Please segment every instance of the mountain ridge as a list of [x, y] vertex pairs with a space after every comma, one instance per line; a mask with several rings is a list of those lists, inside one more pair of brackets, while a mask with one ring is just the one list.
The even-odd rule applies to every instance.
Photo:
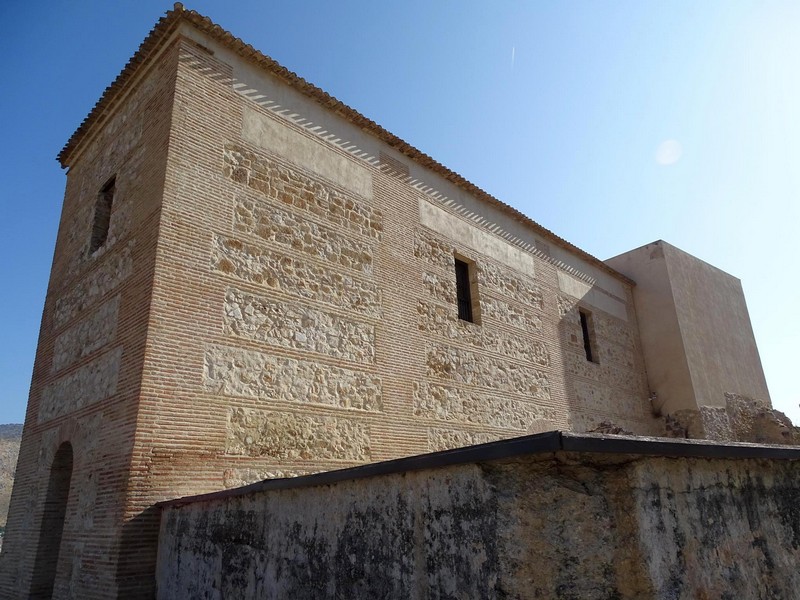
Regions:
[[20, 446], [23, 424], [0, 424], [0, 527], [5, 528], [8, 510]]

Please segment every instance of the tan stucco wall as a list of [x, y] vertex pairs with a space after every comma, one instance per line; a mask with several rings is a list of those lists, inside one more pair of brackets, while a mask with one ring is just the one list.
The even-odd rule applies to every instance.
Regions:
[[769, 403], [769, 395], [751, 325], [741, 284], [738, 279], [663, 241], [658, 241], [608, 260], [607, 264], [637, 281], [634, 294], [650, 388], [656, 392], [665, 412], [702, 406], [725, 407], [725, 392], [760, 399]]

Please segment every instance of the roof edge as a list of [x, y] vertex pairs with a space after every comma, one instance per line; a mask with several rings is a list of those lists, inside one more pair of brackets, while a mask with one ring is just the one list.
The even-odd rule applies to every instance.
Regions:
[[291, 478], [267, 479], [246, 486], [159, 502], [154, 505], [160, 509], [241, 496], [246, 494], [335, 484], [339, 482], [472, 463], [492, 461], [530, 455], [566, 452], [615, 455], [629, 457], [701, 458], [735, 460], [758, 459], [781, 460], [800, 460], [800, 446], [791, 446], [638, 436], [564, 432], [557, 430], [437, 452], [424, 454]]
[[161, 42], [169, 37], [177, 28], [185, 9], [181, 3], [176, 2], [173, 8], [160, 18], [142, 42], [139, 47], [123, 68], [121, 72], [103, 92], [101, 96], [71, 136], [56, 157], [63, 168], [67, 168], [69, 159], [95, 126], [113, 112], [129, 84], [144, 66], [148, 59], [160, 50]]
[[507, 214], [549, 240], [573, 252], [596, 268], [634, 287], [636, 282], [612, 268], [601, 260], [578, 247], [538, 223], [520, 211], [500, 200], [389, 131], [380, 125], [296, 74], [199, 13], [185, 8], [181, 2], [175, 2], [173, 9], [161, 17], [120, 73], [106, 89], [57, 156], [63, 168], [67, 168], [69, 159], [95, 126], [113, 111], [128, 85], [144, 66], [150, 57], [157, 53], [162, 42], [170, 36], [183, 21], [189, 23], [230, 49], [239, 56], [258, 65], [323, 106], [370, 133], [397, 151], [454, 184]]

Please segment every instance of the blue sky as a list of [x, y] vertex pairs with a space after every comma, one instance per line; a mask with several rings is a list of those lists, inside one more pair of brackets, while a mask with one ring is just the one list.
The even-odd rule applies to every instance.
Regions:
[[[800, 291], [795, 246], [800, 218], [800, 2], [534, 1], [275, 2], [243, 0], [233, 3], [202, 0], [188, 5], [564, 238], [602, 259], [661, 238], [741, 279], [774, 405], [800, 423], [799, 395], [794, 375], [800, 341]], [[55, 156], [170, 3], [145, 0], [47, 2], [3, 1], [0, 6], [0, 122], [4, 142], [0, 148], [0, 252], [2, 343], [0, 347], [0, 422], [22, 422], [65, 181]]]

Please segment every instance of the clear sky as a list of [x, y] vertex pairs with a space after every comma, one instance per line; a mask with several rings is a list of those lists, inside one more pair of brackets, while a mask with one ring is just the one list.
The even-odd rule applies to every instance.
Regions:
[[[551, 230], [602, 260], [660, 238], [742, 279], [773, 403], [798, 423], [800, 394], [794, 372], [800, 351], [800, 287], [795, 243], [800, 234], [800, 2], [693, 1], [404, 1], [278, 2], [263, 0], [199, 1], [186, 3], [247, 42]], [[146, 0], [4, 1], [0, 2], [0, 170], [0, 283], [0, 422], [22, 422], [65, 182], [56, 154], [171, 3]]]

